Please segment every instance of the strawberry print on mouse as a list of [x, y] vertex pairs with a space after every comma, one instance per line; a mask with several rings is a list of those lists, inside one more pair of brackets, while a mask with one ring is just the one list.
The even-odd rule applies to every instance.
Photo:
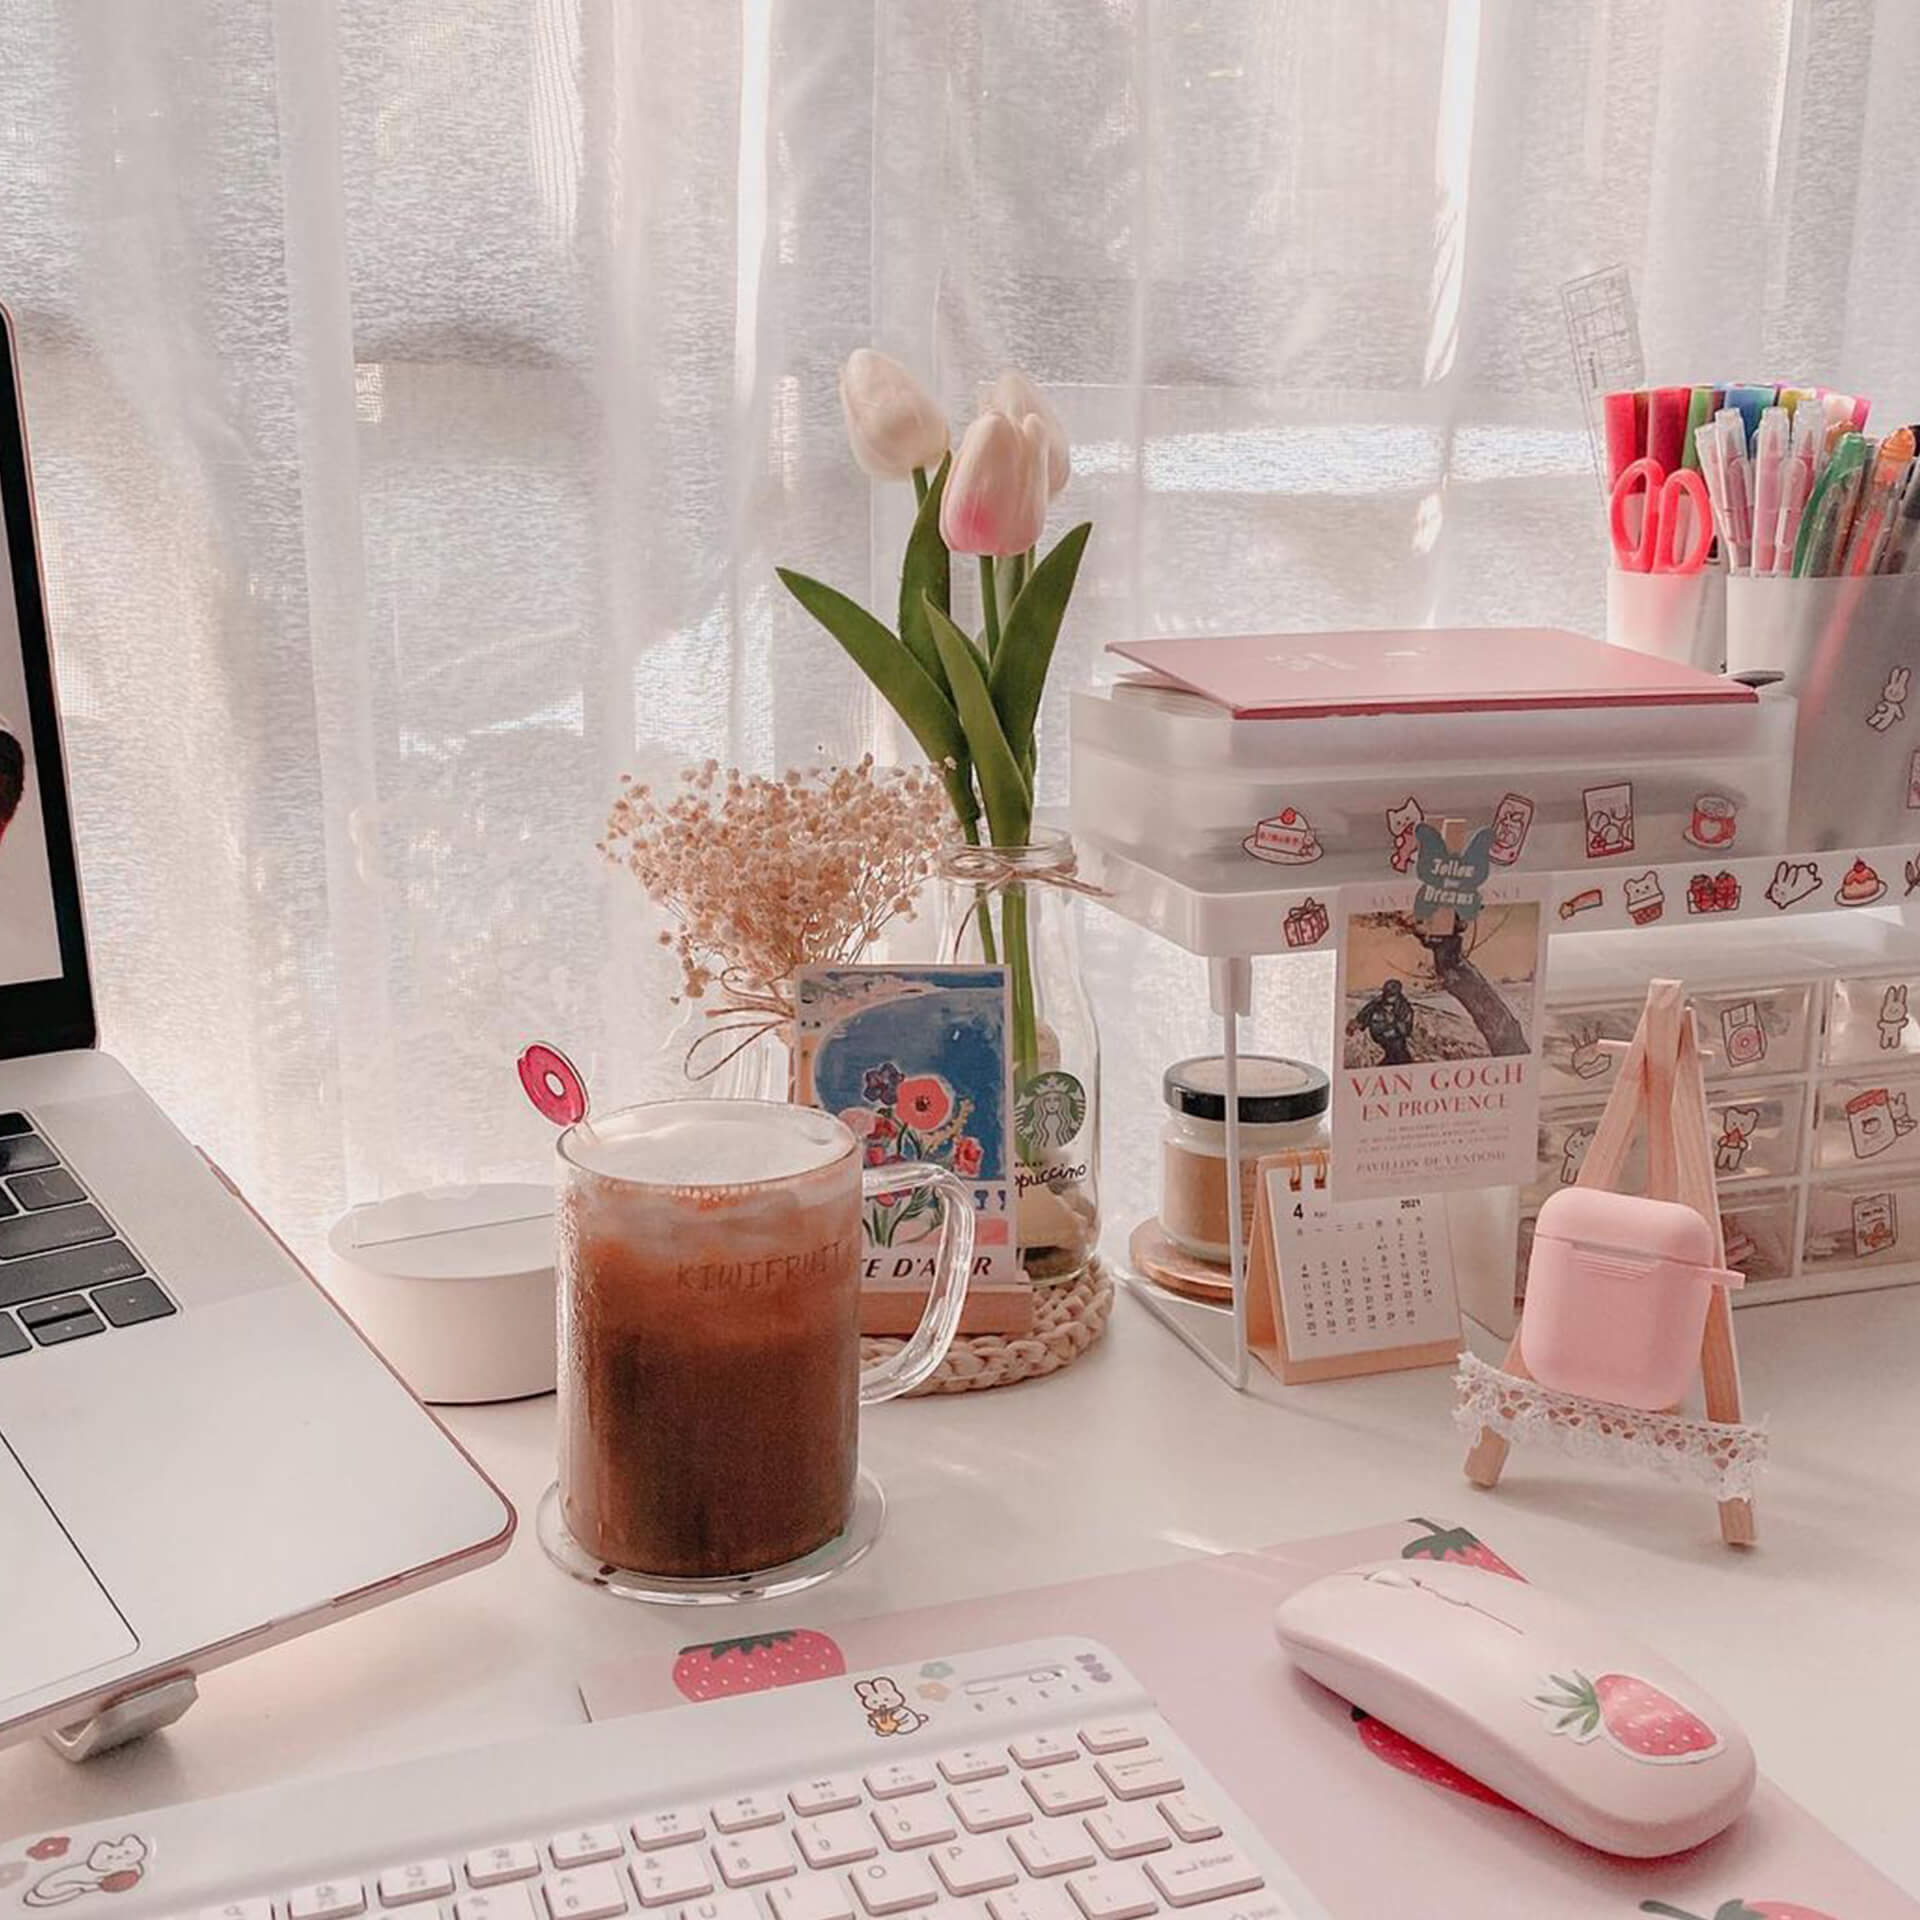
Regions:
[[1547, 1714], [1549, 1731], [1583, 1743], [1603, 1735], [1613, 1747], [1634, 1760], [1663, 1764], [1695, 1762], [1719, 1752], [1724, 1744], [1718, 1734], [1699, 1716], [1647, 1680], [1633, 1675], [1609, 1672], [1592, 1679], [1577, 1670], [1568, 1676], [1549, 1676], [1555, 1692], [1538, 1694], [1533, 1702]]

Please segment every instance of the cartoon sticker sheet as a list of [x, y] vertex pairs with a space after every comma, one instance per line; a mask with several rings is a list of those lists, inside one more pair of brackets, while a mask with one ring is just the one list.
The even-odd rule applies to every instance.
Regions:
[[[1747, 1814], [1727, 1832], [1682, 1857], [1640, 1862], [1604, 1857], [1547, 1828], [1425, 1749], [1298, 1674], [1274, 1647], [1272, 1620], [1276, 1604], [1319, 1575], [1378, 1559], [1457, 1561], [1516, 1578], [1526, 1577], [1493, 1544], [1447, 1519], [1425, 1516], [1243, 1554], [1199, 1556], [1171, 1565], [837, 1624], [831, 1638], [844, 1675], [882, 1669], [906, 1705], [939, 1728], [952, 1669], [942, 1657], [1061, 1633], [1082, 1634], [1112, 1649], [1337, 1920], [1413, 1914], [1438, 1920], [1627, 1920], [1648, 1910], [1715, 1920], [1723, 1911], [1831, 1916], [1836, 1920], [1920, 1920], [1920, 1906], [1763, 1777]], [[635, 1655], [588, 1673], [581, 1692], [593, 1719], [684, 1704], [673, 1675], [699, 1648]]]

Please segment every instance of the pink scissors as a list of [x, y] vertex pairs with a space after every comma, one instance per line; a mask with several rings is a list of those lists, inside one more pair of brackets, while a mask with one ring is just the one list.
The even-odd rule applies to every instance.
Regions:
[[[1700, 473], [1689, 468], [1667, 473], [1655, 459], [1643, 457], [1627, 465], [1612, 488], [1609, 520], [1611, 539], [1618, 567], [1623, 571], [1688, 574], [1702, 570], [1714, 534], [1708, 493]], [[1636, 535], [1628, 532], [1628, 507], [1636, 496], [1643, 502]], [[1687, 544], [1682, 550], [1683, 524]]]

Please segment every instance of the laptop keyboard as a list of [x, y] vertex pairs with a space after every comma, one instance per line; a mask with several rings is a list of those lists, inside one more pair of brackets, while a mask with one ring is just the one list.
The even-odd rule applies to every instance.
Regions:
[[0, 1112], [0, 1360], [173, 1315], [177, 1307], [144, 1268], [144, 1264], [27, 1114]]

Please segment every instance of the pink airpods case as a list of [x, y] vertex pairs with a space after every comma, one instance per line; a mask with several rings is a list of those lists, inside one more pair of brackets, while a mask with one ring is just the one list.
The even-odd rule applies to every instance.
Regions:
[[1696, 1375], [1712, 1286], [1741, 1286], [1741, 1273], [1714, 1265], [1714, 1234], [1707, 1220], [1689, 1205], [1572, 1186], [1548, 1197], [1537, 1218], [1520, 1329], [1521, 1355], [1530, 1374], [1545, 1387], [1649, 1411], [1676, 1405]]

